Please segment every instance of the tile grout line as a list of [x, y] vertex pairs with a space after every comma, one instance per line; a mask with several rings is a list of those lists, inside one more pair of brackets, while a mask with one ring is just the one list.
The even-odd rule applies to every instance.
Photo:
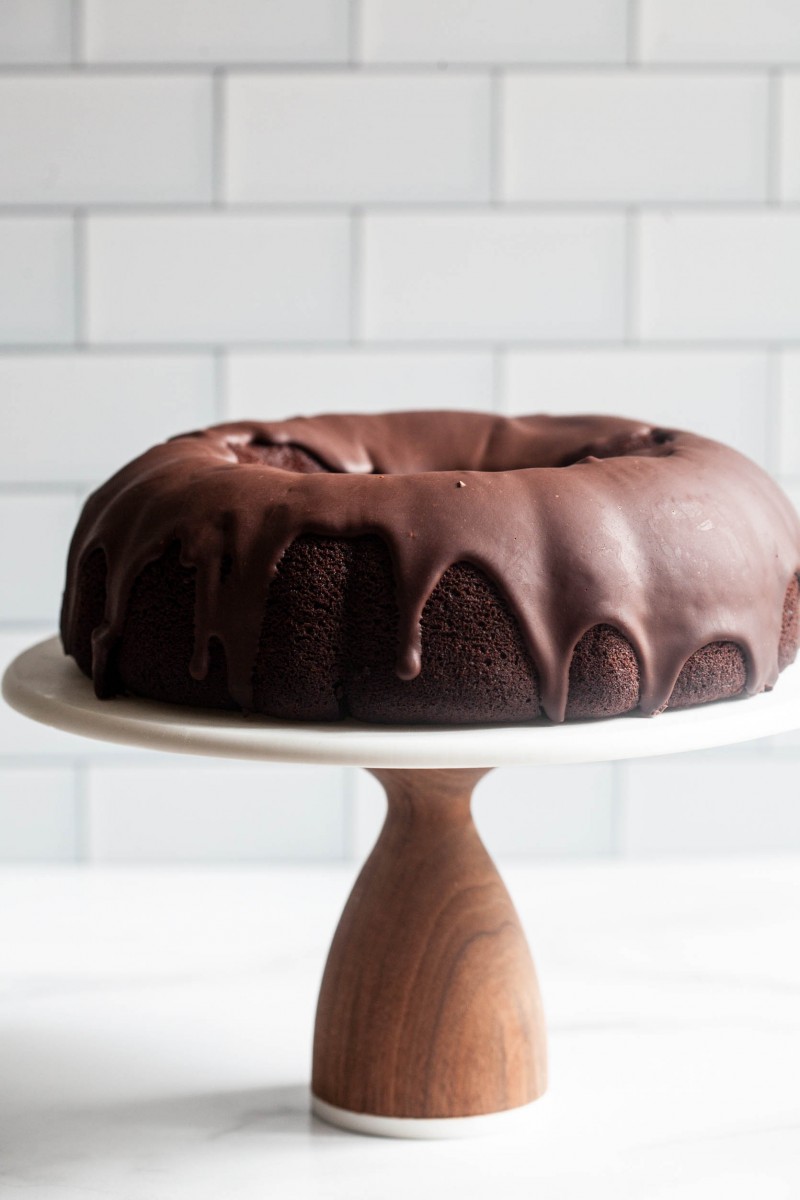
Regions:
[[221, 208], [224, 203], [226, 165], [225, 161], [226, 151], [225, 125], [226, 117], [226, 90], [227, 84], [225, 71], [215, 67], [212, 77], [211, 148], [211, 200], [213, 208]]
[[[461, 340], [446, 337], [427, 340], [376, 338], [358, 342], [360, 347], [387, 354], [466, 354], [491, 352], [496, 346], [508, 351], [591, 353], [611, 353], [624, 349], [629, 342], [625, 335], [613, 338], [537, 337], [494, 338], [488, 336]], [[10, 342], [0, 346], [0, 363], [5, 358], [35, 359], [89, 352], [91, 358], [212, 357], [215, 344], [207, 341], [184, 342], [167, 340], [162, 342], [93, 342], [81, 348], [71, 341], [42, 343]], [[636, 338], [636, 348], [648, 353], [687, 354], [699, 353], [731, 355], [747, 352], [764, 352], [776, 346], [789, 350], [800, 349], [800, 336], [776, 340], [765, 337], [745, 338]], [[229, 352], [265, 352], [278, 354], [319, 353], [347, 349], [350, 342], [348, 336], [327, 339], [268, 339], [232, 340], [224, 344]]]
[[[569, 220], [602, 215], [624, 215], [633, 208], [638, 212], [666, 215], [676, 212], [682, 215], [711, 215], [722, 219], [764, 213], [765, 200], [683, 200], [651, 198], [637, 199], [634, 206], [629, 200], [581, 200], [567, 199], [517, 200], [503, 198], [500, 212], [514, 215]], [[238, 201], [225, 203], [225, 213], [232, 218], [250, 218], [279, 219], [289, 217], [308, 220], [318, 217], [346, 217], [354, 206], [354, 201]], [[362, 212], [406, 218], [410, 220], [451, 214], [496, 215], [497, 206], [490, 200], [448, 200], [432, 199], [355, 202]], [[217, 206], [214, 201], [200, 200], [160, 202], [145, 200], [137, 204], [132, 202], [95, 201], [82, 206], [87, 215], [134, 218], [144, 221], [166, 217], [213, 215]], [[0, 219], [40, 219], [68, 216], [75, 211], [75, 204], [68, 202], [7, 202], [0, 200]], [[800, 200], [786, 200], [780, 211], [795, 215], [800, 214]]]
[[[152, 357], [191, 356], [208, 356], [212, 348], [208, 342], [184, 343], [164, 342], [160, 343], [146, 342], [116, 343], [97, 342], [84, 348], [95, 358]], [[60, 355], [68, 355], [83, 348], [75, 346], [74, 342], [65, 342], [51, 343], [6, 343], [0, 346], [0, 359], [17, 357], [33, 359], [40, 356], [45, 358]], [[272, 346], [276, 348], [283, 345], [313, 349], [317, 345], [328, 345], [328, 343], [268, 343], [255, 342], [243, 344], [248, 347]]]
[[91, 483], [83, 481], [67, 480], [62, 482], [43, 479], [39, 481], [18, 481], [0, 480], [0, 496], [42, 496], [46, 495], [79, 496], [92, 487], [97, 486], [97, 481]]
[[[349, 56], [337, 60], [268, 62], [261, 60], [216, 62], [199, 60], [141, 60], [76, 62], [75, 66], [83, 67], [86, 75], [207, 75], [218, 69], [234, 74], [261, 75], [286, 75], [315, 73], [321, 75], [346, 74], [351, 73], [368, 77], [380, 75], [423, 75], [427, 77], [442, 77], [442, 64], [435, 60], [371, 63], [349, 60]], [[445, 69], [448, 76], [486, 74], [492, 70], [513, 71], [518, 73], [548, 75], [563, 74], [626, 74], [632, 66], [643, 74], [686, 76], [727, 76], [763, 74], [771, 65], [761, 60], [676, 62], [637, 61], [628, 63], [624, 57], [613, 61], [570, 60], [543, 62], [527, 60], [450, 62]], [[69, 63], [5, 63], [0, 66], [0, 74], [8, 76], [61, 75], [68, 77], [73, 73]], [[779, 68], [791, 74], [800, 74], [800, 62], [787, 62]]]

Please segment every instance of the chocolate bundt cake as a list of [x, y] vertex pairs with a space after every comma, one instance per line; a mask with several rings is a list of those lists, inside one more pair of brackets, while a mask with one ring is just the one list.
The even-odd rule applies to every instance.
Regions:
[[611, 417], [505, 417], [463, 412], [409, 412], [227, 424], [180, 436], [156, 446], [119, 471], [87, 500], [72, 542], [62, 614], [62, 642], [103, 698], [122, 692], [169, 702], [304, 720], [334, 720], [348, 716], [374, 722], [482, 722], [605, 717], [636, 711], [646, 714], [765, 690], [795, 657], [800, 629], [800, 523], [788, 499], [759, 467], [729, 447], [688, 433]]

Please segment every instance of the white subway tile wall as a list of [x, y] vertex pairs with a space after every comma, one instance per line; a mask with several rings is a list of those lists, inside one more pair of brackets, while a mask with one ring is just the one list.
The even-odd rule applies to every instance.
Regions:
[[2, 787], [0, 791], [0, 827], [3, 843], [0, 861], [75, 861], [80, 851], [81, 823], [77, 797], [78, 783], [75, 770], [67, 766], [51, 767], [6, 767], [2, 772]]
[[690, 428], [701, 434], [727, 442], [768, 468], [771, 464], [766, 411], [770, 396], [770, 360], [766, 351], [663, 350], [650, 346], [586, 350], [579, 354], [562, 350], [512, 350], [502, 357], [504, 376], [501, 382], [504, 411], [516, 415], [544, 408], [557, 413], [591, 412], [600, 414], [611, 412], [634, 419], [645, 419], [655, 424]]
[[0, 354], [0, 397], [8, 436], [0, 438], [0, 480], [6, 485], [75, 487], [81, 494], [116, 470], [131, 457], [175, 433], [212, 422], [217, 410], [213, 354], [96, 352], [73, 352], [38, 354]]
[[0, 179], [0, 203], [30, 205], [136, 204], [203, 201], [211, 200], [212, 139], [210, 135], [213, 81], [198, 75], [176, 77], [95, 75], [88, 79], [64, 73], [42, 78], [25, 74], [0, 80], [0, 160], [5, 164]]
[[709, 77], [703, 73], [676, 75], [624, 71], [586, 71], [549, 74], [510, 72], [506, 77], [503, 100], [504, 116], [500, 156], [503, 167], [502, 196], [508, 200], [595, 202], [764, 201], [767, 191], [768, 79], [761, 73]]
[[87, 334], [90, 343], [123, 343], [198, 344], [276, 340], [346, 340], [349, 330], [348, 298], [351, 230], [346, 215], [254, 215], [246, 211], [142, 216], [89, 215], [86, 226]]
[[794, 758], [758, 756], [749, 761], [728, 752], [727, 759], [721, 755], [659, 759], [625, 764], [620, 767], [621, 853], [653, 855], [680, 852], [710, 853], [719, 852], [760, 853], [775, 849], [794, 850], [800, 843], [800, 803], [798, 799], [798, 763]]
[[627, 0], [363, 0], [358, 16], [361, 30], [361, 57], [364, 62], [419, 63], [429, 66], [453, 63], [501, 64], [524, 62], [624, 62], [626, 55], [627, 23]]
[[[0, 345], [70, 344], [76, 337], [76, 283], [75, 220], [65, 216], [28, 217], [4, 215], [0, 209]], [[3, 170], [0, 159], [0, 177]]]
[[779, 387], [780, 405], [778, 421], [781, 434], [777, 465], [778, 470], [785, 476], [797, 475], [800, 464], [800, 350], [792, 350], [783, 354], [781, 358]]
[[639, 258], [636, 284], [639, 298], [639, 335], [656, 341], [700, 338], [723, 341], [800, 341], [800, 211], [696, 212], [671, 212], [662, 209], [635, 218], [639, 225]]
[[616, 215], [497, 212], [486, 213], [372, 214], [364, 217], [362, 321], [364, 337], [391, 341], [444, 340], [495, 342], [528, 340], [621, 339], [624, 327], [624, 277], [625, 227], [623, 217]]
[[[800, 504], [800, 11], [795, 0], [200, 0], [125, 0], [0, 0], [0, 663], [56, 628], [68, 538], [84, 496], [116, 468], [157, 439], [216, 420], [400, 407], [613, 412], [694, 429], [729, 442], [773, 471]], [[83, 740], [35, 725], [0, 708], [0, 860], [195, 861], [313, 860], [363, 856], [384, 813], [380, 788], [364, 771], [195, 760]], [[475, 814], [488, 844], [499, 855], [594, 855], [800, 849], [800, 734], [704, 755], [600, 767], [499, 770], [480, 785]]]
[[0, 4], [0, 64], [56, 64], [69, 62], [71, 56], [72, 36], [72, 7], [61, 0], [3, 0]]
[[287, 859], [301, 861], [340, 858], [345, 855], [345, 774], [339, 769], [314, 766], [276, 766], [266, 771], [261, 767], [184, 762], [162, 766], [93, 765], [88, 769], [86, 783], [88, 855], [94, 860], [107, 862], [154, 861], [249, 861]]
[[329, 350], [299, 353], [295, 351], [234, 351], [226, 355], [225, 406], [224, 415], [232, 420], [253, 417], [267, 420], [282, 417], [288, 412], [306, 413], [411, 408], [492, 409], [494, 392], [494, 365], [491, 351], [438, 352], [375, 351]]
[[488, 201], [490, 194], [490, 130], [491, 80], [475, 73], [423, 76], [380, 74], [362, 78], [346, 74], [299, 74], [267, 76], [262, 73], [232, 76], [227, 85], [226, 198], [229, 202], [334, 203]]
[[768, 66], [777, 66], [800, 61], [800, 25], [795, 0], [641, 0], [641, 14], [639, 18], [641, 59], [645, 62], [723, 64], [759, 63]]
[[6, 571], [4, 585], [0, 594], [0, 621], [14, 621], [22, 612], [28, 621], [53, 622], [56, 618], [63, 581], [65, 556], [80, 507], [77, 495], [68, 493], [30, 494], [23, 491], [0, 492], [0, 558]]
[[190, 10], [181, 0], [137, 0], [134, 5], [125, 0], [83, 0], [86, 15], [80, 31], [87, 63], [202, 63], [211, 65], [242, 62], [274, 63], [321, 62], [343, 63], [349, 61], [350, 17], [348, 0], [191, 0]]

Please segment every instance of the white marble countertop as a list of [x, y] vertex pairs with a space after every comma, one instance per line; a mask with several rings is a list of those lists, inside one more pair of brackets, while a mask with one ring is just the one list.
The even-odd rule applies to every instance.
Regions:
[[551, 1088], [523, 1126], [490, 1139], [431, 1143], [388, 1141], [346, 1134], [311, 1119], [306, 1103], [315, 996], [327, 947], [355, 867], [213, 871], [193, 869], [6, 869], [0, 872], [0, 1195], [3, 1200], [361, 1200], [454, 1195], [463, 1200], [586, 1200], [796, 1200], [800, 1192], [800, 858], [749, 860], [503, 867], [537, 960], [551, 1029]]

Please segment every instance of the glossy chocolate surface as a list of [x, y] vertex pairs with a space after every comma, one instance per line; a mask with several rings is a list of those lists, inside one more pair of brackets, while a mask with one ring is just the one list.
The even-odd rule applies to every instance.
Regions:
[[195, 631], [191, 675], [204, 678], [211, 638], [224, 647], [229, 692], [242, 709], [252, 709], [252, 677], [270, 583], [286, 547], [305, 534], [352, 538], [369, 533], [383, 539], [391, 556], [399, 613], [396, 674], [406, 681], [418, 675], [424, 650], [419, 625], [427, 598], [450, 565], [469, 562], [493, 581], [514, 615], [538, 674], [543, 711], [554, 721], [564, 720], [573, 648], [590, 628], [606, 624], [619, 630], [634, 649], [640, 670], [639, 708], [648, 715], [664, 707], [686, 659], [709, 642], [732, 642], [743, 651], [750, 694], [773, 685], [779, 672], [778, 651], [786, 586], [800, 568], [800, 523], [789, 500], [763, 470], [729, 447], [692, 434], [611, 417], [504, 417], [468, 412], [407, 412], [382, 415], [345, 415], [220, 425], [157, 445], [121, 470], [88, 499], [70, 550], [61, 632], [68, 653], [74, 644], [75, 598], [79, 571], [93, 551], [102, 550], [107, 563], [105, 616], [92, 638], [92, 673], [99, 696], [113, 691], [108, 664], [123, 630], [131, 588], [141, 571], [178, 541], [181, 563], [196, 570]]

